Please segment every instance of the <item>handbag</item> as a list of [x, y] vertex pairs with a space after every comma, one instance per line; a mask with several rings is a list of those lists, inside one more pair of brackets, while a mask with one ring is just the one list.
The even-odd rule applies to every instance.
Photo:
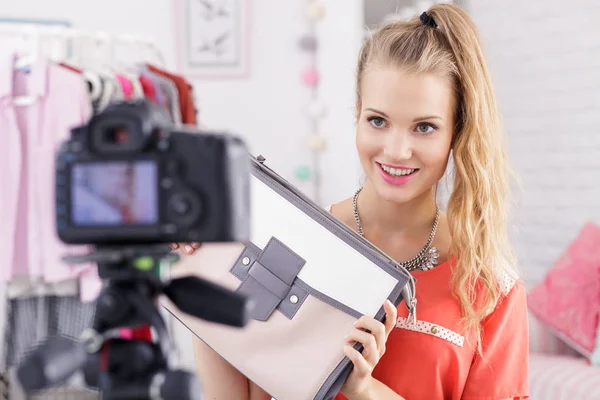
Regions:
[[[182, 312], [166, 298], [162, 305], [195, 335], [243, 374], [273, 397], [280, 400], [325, 400], [334, 398], [348, 377], [353, 365], [343, 352], [344, 338], [363, 314], [383, 322], [385, 318], [384, 301], [388, 298], [396, 307], [404, 300], [411, 316], [416, 319], [415, 281], [411, 274], [395, 261], [314, 202], [265, 164], [265, 158], [251, 156], [250, 199], [250, 241], [243, 243], [204, 243], [193, 255], [184, 255], [171, 269], [171, 278], [193, 275], [245, 295], [253, 304], [249, 321], [244, 327], [234, 327], [198, 319]], [[362, 352], [362, 344], [356, 343], [355, 348]]]

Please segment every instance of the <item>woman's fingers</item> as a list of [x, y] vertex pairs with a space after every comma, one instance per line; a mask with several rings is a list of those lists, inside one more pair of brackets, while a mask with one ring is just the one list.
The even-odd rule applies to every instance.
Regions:
[[346, 338], [347, 343], [357, 342], [361, 343], [364, 348], [362, 355], [370, 365], [374, 367], [377, 363], [379, 361], [380, 355], [379, 347], [375, 336], [367, 332], [357, 329], [353, 329]]
[[372, 368], [362, 354], [355, 349], [349, 344], [344, 345], [344, 353], [352, 362], [354, 366], [353, 371], [360, 377], [366, 377], [370, 375], [372, 371]]
[[385, 351], [385, 345], [387, 338], [387, 334], [385, 325], [371, 317], [363, 316], [355, 323], [356, 328], [363, 328], [369, 331], [371, 336], [374, 336], [376, 343], [376, 348], [378, 352], [382, 355]]
[[189, 255], [194, 253], [197, 249], [201, 247], [201, 243], [172, 243], [171, 242], [170, 247], [174, 250], [181, 248], [185, 253]]
[[194, 253], [200, 246], [200, 243], [188, 243], [190, 244], [186, 244], [183, 246], [185, 253], [189, 255]]
[[376, 347], [380, 358], [384, 354], [386, 349], [385, 344], [389, 334], [395, 326], [397, 317], [397, 309], [388, 299], [384, 304], [384, 308], [386, 312], [385, 324], [371, 317], [363, 316], [355, 323], [356, 328], [360, 329], [363, 328], [369, 332], [364, 332], [375, 337]]
[[395, 305], [389, 300], [384, 301], [384, 308], [386, 311], [386, 319], [384, 323], [386, 335], [388, 335], [394, 328], [396, 324], [397, 320], [397, 309]]

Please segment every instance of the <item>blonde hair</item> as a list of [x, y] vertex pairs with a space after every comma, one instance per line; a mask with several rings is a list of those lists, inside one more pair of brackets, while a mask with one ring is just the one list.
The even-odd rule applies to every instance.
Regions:
[[504, 137], [491, 81], [484, 58], [475, 24], [465, 12], [455, 5], [439, 4], [431, 7], [426, 13], [436, 22], [437, 28], [424, 24], [418, 17], [408, 21], [390, 23], [377, 30], [363, 45], [359, 57], [357, 76], [357, 114], [361, 112], [361, 79], [365, 69], [374, 64], [396, 66], [410, 73], [432, 73], [447, 77], [453, 86], [457, 108], [452, 150], [454, 162], [453, 190], [449, 198], [447, 211], [452, 240], [451, 255], [456, 256], [456, 265], [451, 284], [460, 303], [466, 329], [473, 329], [476, 336], [477, 348], [481, 350], [481, 321], [494, 310], [502, 295], [502, 278], [506, 272], [512, 272], [514, 258], [508, 237], [507, 226], [509, 183], [509, 170], [505, 152]]

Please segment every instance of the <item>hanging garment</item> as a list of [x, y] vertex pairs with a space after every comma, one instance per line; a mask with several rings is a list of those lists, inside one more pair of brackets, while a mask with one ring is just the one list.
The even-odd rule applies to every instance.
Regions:
[[196, 112], [192, 90], [192, 86], [181, 76], [174, 74], [151, 64], [146, 65], [150, 71], [166, 78], [175, 84], [178, 93], [179, 111], [180, 109], [181, 119], [183, 124], [195, 125], [197, 124], [196, 117]]
[[106, 83], [110, 85], [112, 89], [112, 93], [109, 102], [120, 101], [125, 99], [125, 95], [120, 84], [120, 83], [114, 73], [104, 72], [99, 72], [99, 75], [104, 79]]
[[137, 99], [142, 99], [145, 97], [143, 87], [140, 81], [139, 76], [130, 72], [123, 72], [123, 75], [131, 82], [132, 86], [132, 98]]
[[153, 85], [157, 104], [161, 106], [166, 110], [169, 108], [165, 94], [163, 92], [158, 79], [158, 75], [149, 72], [147, 68], [143, 67], [140, 72], [140, 76], [144, 78], [149, 80]]
[[174, 125], [178, 126], [182, 124], [181, 113], [179, 106], [179, 98], [177, 88], [175, 84], [169, 79], [155, 73], [155, 79], [162, 91], [165, 96], [166, 102], [166, 109], [171, 117], [171, 119]]
[[103, 110], [109, 104], [115, 88], [112, 82], [106, 79], [96, 72], [86, 70], [81, 74], [87, 83], [90, 100], [91, 101], [93, 114], [97, 114]]
[[132, 82], [126, 77], [122, 74], [117, 73], [115, 75], [120, 85], [125, 97], [125, 99], [133, 99], [134, 95]]
[[[0, 282], [6, 282], [18, 275], [42, 278], [46, 282], [52, 283], [79, 278], [85, 270], [86, 279], [98, 280], [94, 264], [70, 265], [60, 259], [67, 254], [80, 254], [88, 251], [87, 246], [72, 246], [62, 243], [56, 235], [55, 202], [55, 152], [60, 141], [68, 137], [71, 128], [87, 123], [91, 114], [91, 106], [84, 81], [78, 73], [39, 57], [35, 63], [20, 70], [15, 70], [14, 65], [18, 56], [14, 54], [0, 54], [0, 121], [4, 142], [0, 150], [0, 180], [3, 184], [3, 194], [0, 198], [0, 258]], [[27, 105], [16, 105], [24, 99], [28, 101]]]
[[139, 79], [143, 89], [144, 95], [144, 96], [150, 100], [155, 104], [158, 104], [157, 93], [156, 88], [153, 82], [148, 76], [140, 75]]

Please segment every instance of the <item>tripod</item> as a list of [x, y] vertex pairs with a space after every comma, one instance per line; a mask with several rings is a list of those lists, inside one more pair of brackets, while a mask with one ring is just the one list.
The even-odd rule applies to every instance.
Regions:
[[[170, 399], [185, 400], [201, 400], [201, 387], [195, 375], [183, 370], [173, 370], [170, 358], [173, 346], [164, 321], [157, 307], [158, 297], [163, 293], [183, 312], [205, 320], [240, 327], [245, 326], [249, 319], [248, 304], [245, 297], [197, 277], [187, 277], [166, 281], [160, 278], [164, 261], [173, 262], [179, 258], [167, 245], [145, 245], [124, 247], [99, 247], [89, 255], [64, 258], [69, 262], [76, 263], [93, 261], [98, 263], [98, 271], [105, 285], [96, 302], [96, 312], [92, 327], [84, 331], [78, 341], [63, 337], [53, 337], [21, 363], [16, 373], [26, 392], [32, 392], [62, 383], [78, 371], [82, 371], [87, 385], [99, 388], [105, 400], [133, 399], [146, 400]], [[150, 327], [154, 328], [158, 340], [153, 342]]]

